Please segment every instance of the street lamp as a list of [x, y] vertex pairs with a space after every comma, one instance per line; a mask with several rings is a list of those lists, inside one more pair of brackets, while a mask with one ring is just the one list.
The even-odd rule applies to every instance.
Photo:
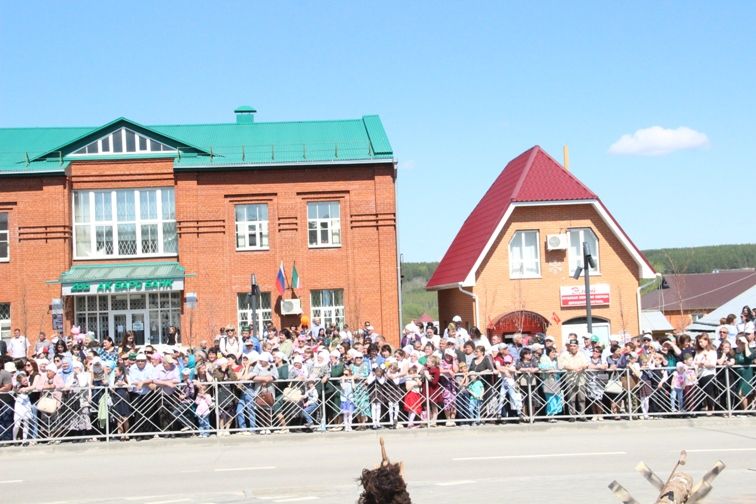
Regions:
[[253, 333], [259, 340], [261, 333], [261, 329], [258, 322], [257, 317], [257, 301], [260, 294], [259, 287], [256, 280], [256, 275], [253, 273], [251, 276], [251, 287], [249, 295], [251, 299], [252, 311], [252, 325]]
[[584, 271], [586, 307], [587, 332], [592, 335], [592, 318], [590, 292], [590, 268], [596, 268], [595, 262], [590, 253], [587, 242], [583, 242], [583, 266], [578, 265], [573, 276], [576, 281]]

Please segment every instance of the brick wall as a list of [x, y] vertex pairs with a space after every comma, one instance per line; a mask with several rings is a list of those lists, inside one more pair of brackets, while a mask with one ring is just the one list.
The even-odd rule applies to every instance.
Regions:
[[[584, 279], [574, 280], [568, 266], [568, 251], [547, 251], [545, 243], [547, 234], [567, 233], [568, 228], [591, 227], [599, 239], [599, 274], [590, 276], [592, 284], [609, 283], [611, 297], [610, 306], [593, 306], [592, 315], [610, 320], [611, 333], [627, 332], [636, 335], [639, 331], [636, 295], [639, 279], [639, 267], [591, 205], [563, 205], [523, 207], [515, 209], [505, 227], [479, 269], [473, 290], [478, 297], [481, 329], [504, 314], [514, 311], [525, 310], [536, 312], [550, 320], [555, 312], [563, 323], [571, 319], [585, 317], [585, 307], [560, 308], [560, 286], [583, 285]], [[541, 278], [529, 279], [510, 279], [508, 245], [514, 233], [519, 230], [539, 230]], [[472, 310], [471, 299], [461, 297], [448, 291], [439, 291], [439, 311], [441, 320], [450, 319], [455, 311]], [[557, 339], [561, 339], [561, 327], [552, 323], [546, 331]]]
[[[279, 317], [275, 275], [283, 259], [288, 279], [295, 259], [302, 284], [295, 294], [301, 297], [304, 314], [310, 314], [310, 289], [344, 289], [346, 321], [353, 327], [367, 320], [392, 341], [398, 341], [399, 317], [397, 272], [395, 183], [393, 164], [312, 167], [292, 169], [275, 168], [260, 170], [173, 173], [172, 160], [136, 160], [113, 162], [97, 161], [72, 163], [68, 177], [36, 178], [4, 178], [0, 201], [0, 211], [10, 211], [11, 262], [0, 264], [0, 302], [12, 302], [12, 325], [21, 325], [20, 305], [26, 288], [26, 317], [30, 333], [40, 327], [49, 331], [52, 323], [47, 309], [51, 299], [60, 296], [60, 286], [46, 284], [72, 265], [71, 220], [71, 190], [175, 186], [177, 224], [179, 231], [179, 260], [190, 276], [185, 282], [185, 291], [198, 293], [198, 306], [192, 318], [195, 342], [213, 335], [211, 330], [236, 320], [236, 294], [249, 291], [251, 273], [255, 273], [261, 290], [271, 292], [274, 308], [273, 323], [297, 324], [299, 317]], [[307, 200], [338, 200], [341, 205], [341, 248], [312, 249], [307, 246]], [[234, 204], [265, 202], [269, 209], [269, 251], [236, 251]], [[189, 317], [182, 315], [182, 333], [189, 335]], [[24, 239], [22, 232], [36, 226], [45, 227]], [[126, 260], [76, 261], [79, 265], [97, 262], [130, 262]], [[69, 301], [66, 316], [74, 315]], [[290, 290], [283, 297], [292, 297]]]
[[[300, 297], [304, 314], [310, 314], [310, 289], [344, 289], [346, 321], [353, 327], [367, 320], [380, 332], [393, 341], [398, 339], [398, 297], [396, 267], [396, 237], [393, 165], [361, 166], [227, 172], [222, 177], [210, 172], [181, 173], [177, 177], [176, 193], [178, 226], [181, 231], [179, 243], [181, 262], [194, 277], [187, 280], [186, 290], [197, 292], [199, 303], [194, 326], [207, 331], [236, 320], [236, 294], [249, 292], [251, 274], [255, 273], [261, 291], [270, 292], [274, 311], [281, 299], [275, 287], [277, 270], [283, 259], [288, 281], [295, 260], [302, 287], [293, 293], [287, 289], [282, 298]], [[234, 205], [266, 202], [269, 210], [269, 251], [237, 251], [235, 245]], [[307, 201], [340, 201], [342, 246], [331, 248], [309, 248], [307, 233]], [[281, 317], [275, 313], [273, 319], [276, 324], [297, 324], [299, 316]]]
[[9, 216], [10, 262], [0, 262], [0, 303], [11, 303], [11, 322], [13, 328], [19, 327], [32, 339], [41, 330], [50, 331], [52, 323], [49, 306], [53, 298], [60, 298], [60, 286], [46, 283], [57, 279], [61, 271], [65, 270], [70, 262], [70, 238], [71, 230], [66, 177], [3, 178], [0, 196], [0, 212], [7, 212]]

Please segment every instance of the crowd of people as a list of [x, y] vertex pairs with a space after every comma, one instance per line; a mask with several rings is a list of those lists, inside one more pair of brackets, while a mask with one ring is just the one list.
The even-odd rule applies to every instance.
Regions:
[[107, 336], [98, 342], [74, 326], [68, 337], [40, 335], [33, 344], [18, 330], [0, 349], [0, 441], [26, 442], [95, 439], [104, 435], [124, 440], [156, 435], [267, 434], [295, 428], [302, 431], [437, 427], [499, 422], [620, 419], [628, 417], [651, 418], [658, 414], [710, 414], [754, 411], [754, 315], [745, 306], [738, 322], [725, 320], [713, 336], [680, 334], [655, 338], [649, 333], [627, 339], [570, 334], [561, 349], [550, 335], [485, 335], [474, 326], [467, 330], [458, 315], [446, 328], [412, 322], [404, 328], [398, 346], [393, 347], [366, 321], [358, 331], [323, 325], [316, 318], [307, 326], [278, 329], [269, 324], [259, 336], [243, 326], [239, 334], [231, 323], [213, 337], [193, 348], [181, 346], [179, 334], [175, 345], [138, 347], [132, 332], [117, 343]]

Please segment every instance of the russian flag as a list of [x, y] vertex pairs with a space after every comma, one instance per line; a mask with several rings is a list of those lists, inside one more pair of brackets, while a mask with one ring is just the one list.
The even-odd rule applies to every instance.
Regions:
[[284, 265], [283, 261], [281, 261], [276, 280], [276, 286], [279, 294], [283, 295], [285, 291], [286, 287], [286, 279], [285, 274]]

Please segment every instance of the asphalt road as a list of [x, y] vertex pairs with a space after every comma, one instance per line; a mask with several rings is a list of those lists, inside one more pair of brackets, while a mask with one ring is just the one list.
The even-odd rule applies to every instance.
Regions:
[[152, 504], [262, 502], [354, 503], [360, 491], [355, 481], [363, 467], [373, 467], [380, 459], [378, 437], [383, 434], [390, 459], [403, 462], [413, 502], [434, 504], [466, 502], [589, 503], [618, 503], [606, 486], [616, 478], [642, 503], [653, 502], [656, 492], [633, 468], [642, 459], [665, 480], [682, 448], [688, 450], [688, 462], [684, 469], [699, 478], [719, 458], [728, 466], [716, 480], [706, 503], [756, 503], [756, 418], [709, 418], [622, 422], [489, 426], [477, 428], [439, 428], [428, 430], [311, 434], [158, 440], [0, 448], [0, 503], [111, 503]]

